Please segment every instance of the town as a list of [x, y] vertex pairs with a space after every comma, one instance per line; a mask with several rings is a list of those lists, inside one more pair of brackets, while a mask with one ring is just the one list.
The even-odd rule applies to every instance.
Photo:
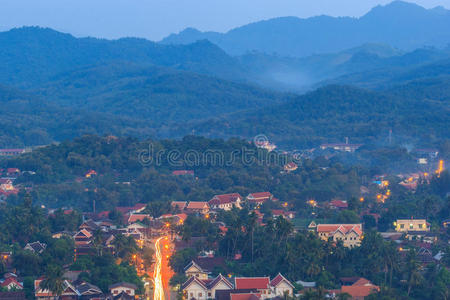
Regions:
[[[408, 294], [419, 288], [430, 272], [445, 285], [435, 287], [441, 291], [448, 284], [450, 219], [448, 213], [448, 197], [442, 211], [435, 215], [441, 204], [425, 199], [421, 212], [414, 215], [406, 215], [390, 204], [397, 195], [415, 197], [434, 186], [448, 183], [448, 173], [437, 151], [419, 152], [416, 172], [397, 174], [376, 174], [370, 179], [363, 179], [353, 197], [338, 196], [313, 198], [313, 193], [301, 196], [303, 203], [271, 190], [253, 190], [243, 196], [238, 192], [212, 195], [209, 199], [182, 200], [138, 202], [128, 206], [105, 206], [98, 195], [103, 175], [96, 169], [87, 169], [73, 179], [75, 184], [82, 185], [85, 193], [94, 192], [88, 197], [92, 207], [81, 211], [76, 203], [72, 207], [50, 208], [33, 204], [37, 187], [29, 184], [27, 179], [38, 177], [41, 168], [23, 170], [22, 151], [9, 152], [4, 162], [18, 166], [1, 169], [1, 192], [3, 204], [2, 228], [10, 234], [2, 237], [1, 259], [3, 275], [0, 298], [11, 299], [35, 298], [43, 300], [62, 299], [210, 299], [318, 299], [322, 297], [333, 299], [367, 299], [388, 293], [394, 286]], [[304, 164], [311, 160], [323, 159], [324, 152], [320, 156], [280, 165], [277, 177], [282, 181], [306, 171]], [[200, 179], [194, 169], [172, 169], [165, 176], [177, 184], [195, 184]], [[353, 152], [357, 149], [333, 145], [328, 160], [340, 152]], [[126, 188], [137, 184], [133, 180], [122, 182], [113, 181], [114, 187]], [[274, 151], [275, 146], [256, 144], [256, 148], [268, 152]], [[106, 146], [120, 140], [108, 138], [95, 138]], [[46, 155], [44, 148], [35, 150], [27, 155]], [[321, 166], [316, 171], [327, 172], [329, 167]], [[15, 236], [14, 230], [24, 231], [20, 236]], [[323, 145], [318, 151], [324, 151], [330, 145]], [[426, 157], [428, 168], [422, 163]]]

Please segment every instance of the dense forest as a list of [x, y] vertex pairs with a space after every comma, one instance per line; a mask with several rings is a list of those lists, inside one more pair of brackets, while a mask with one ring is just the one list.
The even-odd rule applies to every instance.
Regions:
[[[258, 134], [264, 134], [281, 146], [292, 149], [314, 147], [323, 142], [343, 141], [344, 136], [362, 143], [382, 142], [391, 128], [398, 144], [405, 143], [436, 147], [449, 137], [445, 128], [448, 121], [448, 49], [424, 48], [408, 52], [378, 44], [368, 44], [335, 53], [299, 57], [284, 57], [264, 53], [250, 52], [240, 56], [231, 56], [210, 42], [202, 41], [187, 45], [166, 45], [139, 39], [104, 40], [91, 38], [78, 38], [48, 29], [29, 27], [0, 33], [0, 77], [2, 84], [0, 91], [0, 147], [5, 148], [42, 145], [57, 142], [87, 134], [130, 136], [142, 139], [153, 138], [180, 138], [193, 132], [212, 137], [239, 137], [249, 139]], [[348, 87], [341, 84], [370, 88], [370, 91]], [[301, 97], [292, 93], [310, 91]], [[436, 111], [442, 112], [434, 117]]]
[[[293, 160], [288, 155], [269, 153], [243, 140], [235, 139], [225, 140], [213, 140], [189, 135], [181, 140], [139, 141], [135, 139], [91, 136], [86, 136], [75, 140], [42, 148], [16, 158], [0, 162], [2, 167], [16, 167], [24, 171], [34, 171], [34, 175], [25, 174], [15, 181], [24, 187], [33, 186], [32, 194], [35, 202], [52, 208], [65, 207], [72, 207], [90, 211], [94, 199], [98, 210], [108, 210], [118, 206], [130, 206], [138, 202], [163, 202], [179, 200], [187, 201], [207, 201], [217, 194], [232, 192], [238, 192], [245, 196], [249, 193], [269, 190], [282, 200], [298, 203], [299, 207], [304, 207], [307, 199], [314, 197], [321, 201], [329, 200], [335, 197], [349, 198], [359, 196], [360, 172], [371, 172], [335, 162], [323, 160], [306, 160], [295, 173], [287, 174], [282, 173], [284, 164]], [[173, 176], [171, 172], [180, 169], [195, 170], [195, 177], [187, 176]], [[99, 174], [91, 179], [83, 176], [90, 170], [94, 170]], [[18, 203], [24, 194], [19, 193]], [[206, 153], [216, 153], [212, 157]]]

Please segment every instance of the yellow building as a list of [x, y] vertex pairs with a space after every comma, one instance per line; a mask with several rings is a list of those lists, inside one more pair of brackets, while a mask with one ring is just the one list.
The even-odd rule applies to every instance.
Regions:
[[[362, 224], [317, 224], [316, 227], [316, 231], [320, 239], [327, 241], [331, 238], [335, 242], [342, 241], [344, 247], [352, 248], [360, 246], [363, 233]], [[309, 227], [313, 227], [311, 223]]]
[[395, 223], [394, 221], [395, 230], [398, 232], [419, 231], [430, 231], [430, 224], [424, 219], [398, 219]]

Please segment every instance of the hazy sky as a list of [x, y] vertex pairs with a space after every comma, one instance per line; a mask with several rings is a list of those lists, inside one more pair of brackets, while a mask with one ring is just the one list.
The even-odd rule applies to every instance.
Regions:
[[[171, 33], [178, 32], [187, 27], [193, 27], [204, 31], [209, 30], [223, 32], [235, 27], [259, 20], [282, 16], [290, 16], [307, 17], [324, 14], [335, 16], [361, 16], [378, 4], [387, 4], [392, 0], [0, 0], [0, 30], [27, 25], [36, 25], [52, 28], [79, 36], [90, 36], [110, 38], [129, 36], [144, 37], [153, 40], [158, 40]], [[408, 0], [428, 8], [441, 5], [450, 10], [450, 0]]]

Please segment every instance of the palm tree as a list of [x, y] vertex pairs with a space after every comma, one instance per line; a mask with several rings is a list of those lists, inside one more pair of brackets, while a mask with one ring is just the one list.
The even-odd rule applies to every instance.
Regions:
[[411, 291], [413, 287], [419, 285], [423, 278], [419, 271], [419, 264], [417, 260], [417, 256], [415, 250], [411, 249], [408, 254], [406, 260], [406, 267], [405, 271], [407, 272], [408, 276], [408, 288], [407, 295], [409, 296]]
[[101, 230], [99, 229], [97, 229], [93, 234], [92, 244], [97, 253], [98, 256], [102, 256], [104, 241], [103, 235]]
[[64, 285], [63, 272], [62, 268], [56, 265], [49, 265], [46, 271], [45, 278], [40, 284], [40, 288], [44, 290], [48, 290], [49, 291], [58, 298], [64, 291]]

